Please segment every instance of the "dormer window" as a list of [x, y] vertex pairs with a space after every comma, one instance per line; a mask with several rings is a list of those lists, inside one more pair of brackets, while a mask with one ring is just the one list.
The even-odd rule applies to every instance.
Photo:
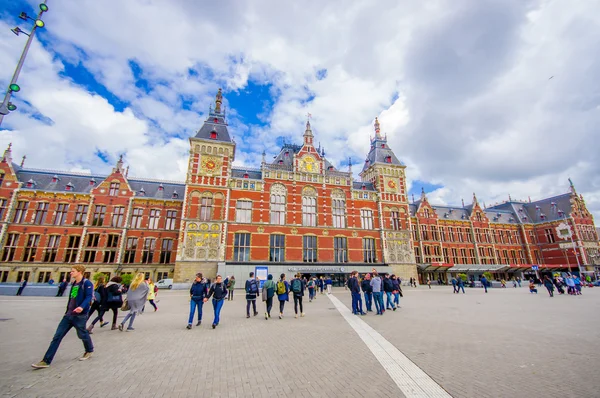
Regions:
[[217, 133], [216, 131], [212, 131], [210, 134], [210, 138], [213, 139], [217, 139]]
[[52, 178], [52, 183], [57, 183], [59, 179], [57, 175], [54, 175]]
[[286, 151], [285, 154], [286, 157], [290, 156], [289, 155], [289, 151]]
[[278, 163], [279, 165], [283, 165], [283, 160], [279, 160]]
[[31, 179], [27, 181], [26, 186], [28, 188], [33, 188], [35, 183], [32, 179]]
[[386, 147], [385, 143], [382, 143], [381, 146], [381, 148], [386, 148]]
[[139, 196], [140, 195], [141, 196], [145, 196], [145, 191], [143, 187], [138, 191]]
[[91, 178], [89, 182], [90, 187], [91, 186], [94, 186], [96, 182], [97, 181], [93, 178]]
[[248, 172], [245, 172], [243, 176], [244, 179], [248, 179], [249, 177], [249, 176]]
[[73, 182], [69, 182], [69, 184], [68, 182], [65, 188], [66, 191], [72, 191], [74, 187], [75, 186], [71, 183]]
[[176, 199], [178, 198], [178, 194], [177, 191], [174, 191], [172, 195], [172, 199]]
[[332, 171], [330, 170], [334, 170], [334, 167], [333, 166], [329, 166], [328, 169], [328, 170]]
[[213, 119], [214, 123], [218, 123], [218, 118], [215, 118]]
[[163, 191], [164, 189], [164, 187], [162, 183], [161, 183], [158, 188], [158, 191]]
[[110, 184], [109, 192], [109, 196], [117, 196], [120, 187], [120, 183], [116, 182], [114, 182]]
[[385, 157], [385, 162], [388, 163], [392, 163], [392, 160], [391, 155], [390, 157], [389, 155]]
[[362, 190], [366, 190], [366, 185], [364, 184], [362, 184], [361, 188]]

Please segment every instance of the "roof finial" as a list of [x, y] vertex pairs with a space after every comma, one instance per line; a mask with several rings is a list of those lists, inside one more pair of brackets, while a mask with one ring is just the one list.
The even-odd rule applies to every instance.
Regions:
[[22, 169], [24, 166], [24, 164], [26, 159], [26, 155], [23, 155], [22, 160], [20, 166]]
[[267, 151], [263, 150], [262, 155], [262, 164], [266, 164], [266, 152]]
[[220, 88], [219, 87], [218, 92], [216, 95], [215, 104], [215, 108], [214, 112], [218, 114], [219, 113], [221, 113], [222, 95], [222, 89]]
[[421, 189], [421, 200], [425, 201], [427, 200], [425, 192], [423, 186]]
[[348, 167], [349, 173], [352, 173], [352, 159], [350, 156], [348, 159]]
[[509, 202], [512, 202], [512, 199], [510, 194], [508, 194]]
[[464, 200], [462, 197], [461, 200], [463, 209], [465, 206]]
[[116, 166], [118, 171], [122, 171], [123, 163], [123, 155], [121, 154], [118, 161]]
[[125, 172], [125, 177], [129, 176], [128, 175], [129, 169], [129, 165], [128, 165]]
[[572, 193], [576, 194], [576, 190], [574, 185], [570, 177], [568, 179], [570, 186], [571, 193]]
[[376, 139], [381, 139], [382, 137], [381, 138], [380, 128], [380, 124], [377, 117], [376, 116], [374, 126], [376, 135]]
[[478, 203], [477, 198], [475, 193], [473, 193], [473, 205], [479, 204]]
[[12, 162], [12, 153], [11, 151], [12, 143], [9, 143], [8, 147], [7, 148], [4, 153], [2, 161], [10, 163]]
[[414, 192], [412, 195], [412, 203], [414, 204], [415, 203]]

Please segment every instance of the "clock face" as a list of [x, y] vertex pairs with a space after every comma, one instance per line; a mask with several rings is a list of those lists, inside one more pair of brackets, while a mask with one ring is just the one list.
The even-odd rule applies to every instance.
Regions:
[[385, 182], [384, 183], [387, 191], [392, 192], [397, 192], [398, 190], [398, 186], [396, 181], [394, 180], [396, 179], [389, 178], [385, 178]]
[[220, 163], [218, 159], [211, 157], [204, 157], [202, 161], [201, 168], [202, 166], [203, 171], [210, 173], [214, 172], [220, 167]]
[[316, 172], [317, 170], [317, 166], [314, 159], [313, 158], [309, 156], [304, 156], [306, 157], [303, 157], [299, 163], [299, 164], [301, 171], [308, 172]]
[[392, 189], [396, 189], [396, 183], [395, 185], [394, 181], [390, 180], [389, 182], [388, 180], [388, 187]]

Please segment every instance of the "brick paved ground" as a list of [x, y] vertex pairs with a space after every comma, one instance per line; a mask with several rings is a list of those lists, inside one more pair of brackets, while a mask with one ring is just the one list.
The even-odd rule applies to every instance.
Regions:
[[[402, 397], [400, 391], [360, 339], [325, 296], [306, 304], [307, 317], [295, 320], [289, 306], [285, 320], [246, 317], [243, 296], [225, 304], [221, 325], [215, 330], [210, 329], [212, 305], [206, 306], [203, 327], [186, 330], [188, 303], [183, 291], [160, 292], [159, 312], [146, 314], [136, 320], [136, 332], [119, 332], [97, 327], [93, 336], [96, 352], [91, 360], [82, 363], [75, 359], [83, 353], [82, 345], [73, 331], [65, 338], [50, 369], [33, 371], [29, 365], [41, 359], [64, 310], [65, 298], [0, 297], [0, 396], [15, 397], [45, 396], [107, 397], [111, 396], [180, 397], [261, 397], [265, 396]], [[525, 289], [494, 289], [486, 296], [482, 290], [467, 289], [467, 295], [453, 295], [451, 288], [406, 288], [401, 310], [379, 317], [371, 315], [362, 318], [456, 397], [547, 396], [599, 397], [600, 383], [596, 381], [600, 358], [600, 322], [596, 312], [600, 306], [600, 289], [586, 289], [583, 296], [549, 298], [542, 291], [535, 297]], [[334, 294], [349, 306], [350, 294], [339, 288]]]

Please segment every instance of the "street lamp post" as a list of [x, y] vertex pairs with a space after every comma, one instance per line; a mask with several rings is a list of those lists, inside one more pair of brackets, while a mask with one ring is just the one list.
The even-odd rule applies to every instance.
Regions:
[[46, 25], [41, 18], [42, 14], [48, 11], [48, 7], [46, 4], [46, 0], [44, 0], [39, 6], [40, 10], [36, 19], [29, 17], [26, 13], [22, 12], [19, 16], [21, 19], [26, 20], [31, 19], [34, 23], [30, 32], [28, 33], [22, 30], [18, 26], [10, 30], [17, 36], [22, 33], [28, 36], [28, 38], [26, 42], [20, 58], [9, 85], [3, 101], [0, 105], [0, 125], [1, 127], [4, 116], [18, 108], [13, 104], [10, 101], [12, 93], [20, 91], [20, 87], [17, 83], [18, 78], [24, 63], [27, 54], [36, 32], [37, 28], [42, 28]]

